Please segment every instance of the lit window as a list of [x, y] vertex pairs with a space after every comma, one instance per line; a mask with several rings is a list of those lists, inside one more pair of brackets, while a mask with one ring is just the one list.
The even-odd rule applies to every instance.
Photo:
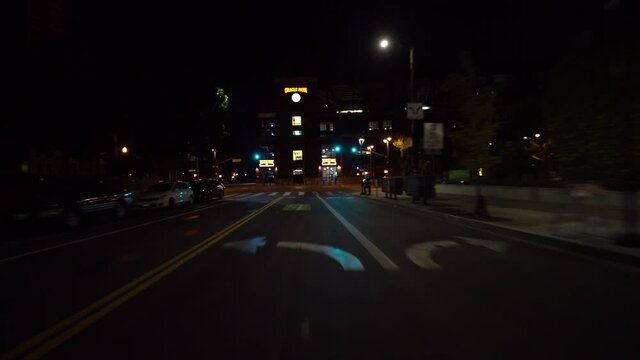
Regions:
[[302, 135], [302, 131], [300, 130], [293, 130], [292, 132], [293, 136], [300, 136]]
[[294, 161], [298, 161], [303, 159], [303, 154], [302, 150], [293, 150], [292, 152]]
[[302, 124], [302, 117], [300, 116], [292, 116], [292, 126], [301, 126]]
[[388, 120], [390, 121], [383, 121], [382, 124], [384, 130], [391, 130], [392, 128], [392, 121]]
[[333, 122], [321, 122], [320, 125], [320, 131], [333, 131]]
[[379, 130], [379, 122], [377, 121], [369, 121], [369, 129], [370, 131]]

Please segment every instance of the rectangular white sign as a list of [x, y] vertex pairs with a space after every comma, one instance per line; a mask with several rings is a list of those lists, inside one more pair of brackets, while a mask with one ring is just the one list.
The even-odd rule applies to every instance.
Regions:
[[443, 148], [444, 144], [444, 129], [442, 123], [423, 123], [423, 148], [429, 150], [439, 150]]
[[424, 115], [423, 114], [423, 103], [407, 103], [407, 119], [414, 119], [419, 120], [423, 119]]

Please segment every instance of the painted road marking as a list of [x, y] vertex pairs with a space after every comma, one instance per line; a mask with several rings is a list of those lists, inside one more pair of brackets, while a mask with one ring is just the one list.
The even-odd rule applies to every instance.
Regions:
[[303, 191], [299, 191], [298, 194], [298, 196], [304, 196], [304, 192]]
[[433, 260], [431, 256], [432, 252], [438, 249], [459, 246], [459, 243], [451, 240], [444, 240], [442, 241], [436, 241], [421, 243], [410, 247], [405, 250], [405, 253], [410, 260], [420, 267], [429, 270], [437, 270], [441, 269], [441, 266]]
[[248, 253], [252, 254], [256, 254], [258, 247], [263, 247], [266, 243], [266, 237], [260, 236], [261, 237], [256, 237], [248, 240], [238, 241], [227, 243], [222, 246], [224, 248], [229, 248], [234, 249]]
[[187, 215], [210, 209], [230, 203], [226, 202], [222, 202], [214, 205], [205, 207], [160, 219], [155, 220], [140, 224], [131, 226], [108, 232], [60, 244], [12, 256], [0, 259], [0, 264], [29, 256], [34, 255], [81, 243], [120, 233], [169, 220], [181, 217]]
[[182, 219], [184, 220], [192, 220], [200, 218], [200, 214], [196, 214], [188, 216], [184, 218]]
[[251, 197], [255, 197], [260, 196], [265, 194], [265, 192], [257, 192], [259, 193], [255, 193], [249, 196], [249, 198]]
[[375, 259], [385, 270], [399, 270], [399, 267], [383, 252], [369, 240], [355, 227], [350, 223], [323, 199], [319, 196], [317, 192], [312, 192], [327, 208], [360, 243]]
[[269, 196], [274, 196], [278, 194], [278, 192], [273, 192], [269, 194], [267, 195]]
[[118, 289], [69, 317], [40, 333], [1, 356], [2, 360], [22, 356], [27, 359], [39, 358], [45, 355], [51, 350], [68, 340], [125, 303], [178, 268], [215, 244], [278, 202], [283, 198], [279, 197], [206, 239]]
[[291, 192], [286, 192], [282, 195], [284, 196], [288, 196], [291, 195]]
[[310, 211], [310, 204], [288, 204], [284, 206], [283, 210], [286, 211]]
[[331, 191], [327, 191], [326, 194], [329, 196], [333, 196], [333, 193]]
[[225, 195], [226, 198], [229, 198], [234, 197], [238, 195], [238, 193], [235, 193], [231, 194]]
[[242, 193], [237, 196], [239, 198], [245, 197], [251, 194], [249, 193]]
[[500, 241], [495, 241], [479, 239], [461, 236], [457, 236], [457, 238], [462, 240], [471, 245], [475, 246], [479, 246], [487, 248], [496, 252], [503, 253], [507, 250], [509, 246], [507, 243]]
[[364, 271], [364, 268], [359, 259], [352, 254], [339, 248], [310, 243], [294, 242], [283, 242], [277, 242], [277, 248], [284, 248], [309, 251], [323, 254], [329, 257], [339, 263], [344, 271]]

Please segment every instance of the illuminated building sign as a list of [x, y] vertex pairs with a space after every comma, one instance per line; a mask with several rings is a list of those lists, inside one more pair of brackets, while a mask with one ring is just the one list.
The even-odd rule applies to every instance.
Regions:
[[302, 150], [293, 150], [292, 153], [294, 162], [295, 161], [302, 160], [303, 158], [303, 154]]
[[264, 167], [274, 167], [274, 160], [272, 159], [267, 159], [263, 160], [259, 160], [259, 167], [263, 168]]
[[333, 166], [337, 165], [337, 162], [335, 158], [323, 158], [322, 161], [322, 166]]
[[307, 87], [285, 87], [284, 89], [284, 93], [307, 93]]

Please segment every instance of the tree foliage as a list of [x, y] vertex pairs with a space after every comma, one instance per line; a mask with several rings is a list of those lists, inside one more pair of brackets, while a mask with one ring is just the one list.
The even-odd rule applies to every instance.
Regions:
[[451, 135], [453, 150], [454, 162], [459, 166], [476, 172], [480, 168], [487, 169], [499, 163], [500, 158], [492, 154], [489, 143], [495, 140], [499, 124], [495, 112], [495, 102], [496, 92], [491, 86], [481, 85], [470, 57], [466, 54], [462, 54], [461, 61], [463, 72], [458, 74], [450, 74], [443, 85], [443, 90], [449, 94], [452, 104], [457, 111], [461, 121]]
[[638, 172], [640, 165], [640, 112], [638, 108], [640, 101], [640, 83], [632, 67], [640, 61], [637, 50], [623, 53], [582, 52], [566, 58], [551, 70], [545, 77], [543, 100], [543, 115], [553, 141], [553, 152], [557, 159], [560, 171], [570, 182], [597, 181], [610, 187], [623, 189], [638, 188]]

